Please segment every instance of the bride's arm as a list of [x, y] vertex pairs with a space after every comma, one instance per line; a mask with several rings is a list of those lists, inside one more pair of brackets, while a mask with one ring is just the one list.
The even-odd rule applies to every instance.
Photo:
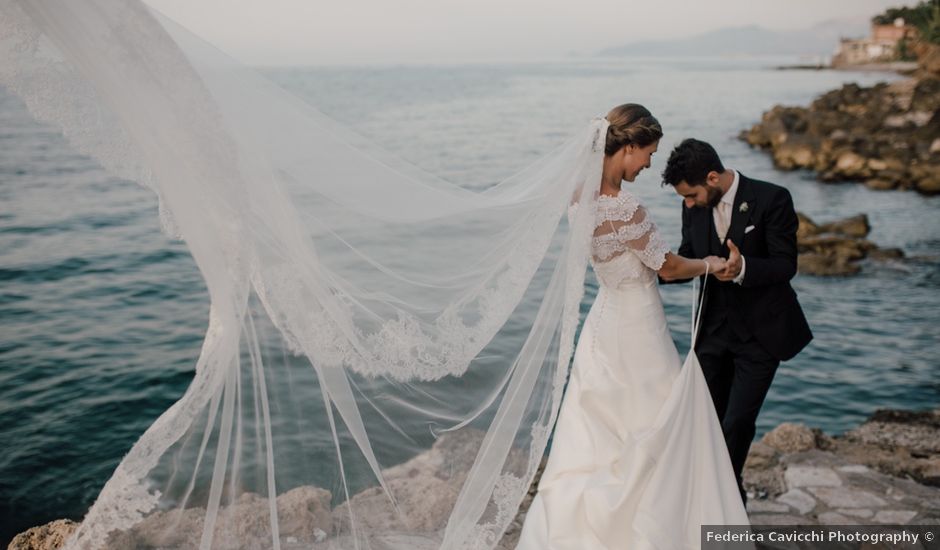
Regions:
[[662, 279], [667, 281], [679, 279], [688, 279], [699, 276], [704, 275], [707, 267], [708, 273], [713, 273], [724, 268], [725, 260], [714, 256], [710, 256], [704, 259], [690, 259], [670, 252], [666, 254], [665, 261], [657, 273]]
[[693, 259], [672, 253], [659, 234], [646, 209], [633, 199], [621, 205], [622, 209], [606, 213], [602, 220], [595, 229], [594, 237], [615, 236], [615, 243], [607, 245], [599, 254], [602, 260], [606, 260], [627, 250], [632, 250], [646, 266], [657, 272], [662, 280], [690, 279], [705, 274], [707, 266], [708, 274], [724, 269], [727, 260], [713, 256], [703, 259]]

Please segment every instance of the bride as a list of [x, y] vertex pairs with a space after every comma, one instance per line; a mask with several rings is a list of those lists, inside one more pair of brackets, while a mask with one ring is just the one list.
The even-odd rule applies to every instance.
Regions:
[[[521, 542], [522, 548], [697, 548], [699, 524], [747, 523], [709, 395], [693, 353], [681, 365], [667, 330], [655, 278], [689, 278], [721, 267], [721, 259], [689, 260], [669, 253], [642, 205], [619, 185], [647, 167], [662, 130], [641, 106], [623, 106], [586, 125], [535, 163], [498, 183], [484, 187], [448, 182], [386, 152], [138, 0], [0, 0], [0, 84], [19, 96], [37, 119], [58, 127], [76, 150], [97, 160], [108, 172], [153, 190], [166, 236], [184, 241], [207, 286], [209, 322], [188, 389], [126, 451], [65, 547], [69, 550], [149, 548], [197, 549], [491, 549], [497, 547], [528, 491], [557, 418], [555, 443]], [[573, 353], [588, 262], [592, 261], [602, 286]], [[561, 399], [572, 354], [574, 365], [560, 416]]]
[[704, 377], [692, 351], [682, 365], [668, 329], [657, 284], [657, 274], [665, 280], [694, 277], [723, 269], [723, 260], [713, 257], [698, 261], [671, 254], [645, 209], [635, 196], [621, 186], [623, 181], [633, 182], [657, 148], [662, 131], [656, 119], [641, 105], [625, 104], [610, 110], [591, 257], [600, 288], [580, 335], [549, 458], [524, 523], [518, 550], [627, 549], [631, 550], [700, 548], [700, 525], [746, 525], [748, 521], [737, 487], [723, 437]]

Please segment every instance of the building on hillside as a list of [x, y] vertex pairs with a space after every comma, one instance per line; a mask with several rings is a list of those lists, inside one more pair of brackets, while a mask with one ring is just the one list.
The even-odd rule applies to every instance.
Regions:
[[851, 39], [843, 38], [832, 60], [832, 65], [835, 67], [895, 61], [899, 59], [903, 42], [916, 37], [916, 30], [913, 26], [906, 24], [903, 18], [898, 18], [891, 24], [872, 24], [870, 37], [860, 39]]

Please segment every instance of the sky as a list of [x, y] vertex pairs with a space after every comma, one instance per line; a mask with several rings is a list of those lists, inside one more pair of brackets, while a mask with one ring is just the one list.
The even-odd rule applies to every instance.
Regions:
[[241, 61], [262, 65], [391, 63], [553, 58], [574, 53], [587, 54], [634, 41], [679, 38], [731, 26], [756, 25], [775, 30], [800, 30], [830, 19], [869, 17], [904, 2], [884, 0], [618, 0], [362, 0], [144, 0], [152, 6]]

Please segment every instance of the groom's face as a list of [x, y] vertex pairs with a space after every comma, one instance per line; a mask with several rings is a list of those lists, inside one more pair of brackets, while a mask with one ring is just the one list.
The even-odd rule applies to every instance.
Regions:
[[683, 180], [674, 186], [676, 193], [682, 197], [687, 208], [695, 207], [712, 208], [716, 206], [720, 202], [723, 192], [717, 184], [713, 185], [708, 178], [704, 183], [696, 185], [692, 185]]

